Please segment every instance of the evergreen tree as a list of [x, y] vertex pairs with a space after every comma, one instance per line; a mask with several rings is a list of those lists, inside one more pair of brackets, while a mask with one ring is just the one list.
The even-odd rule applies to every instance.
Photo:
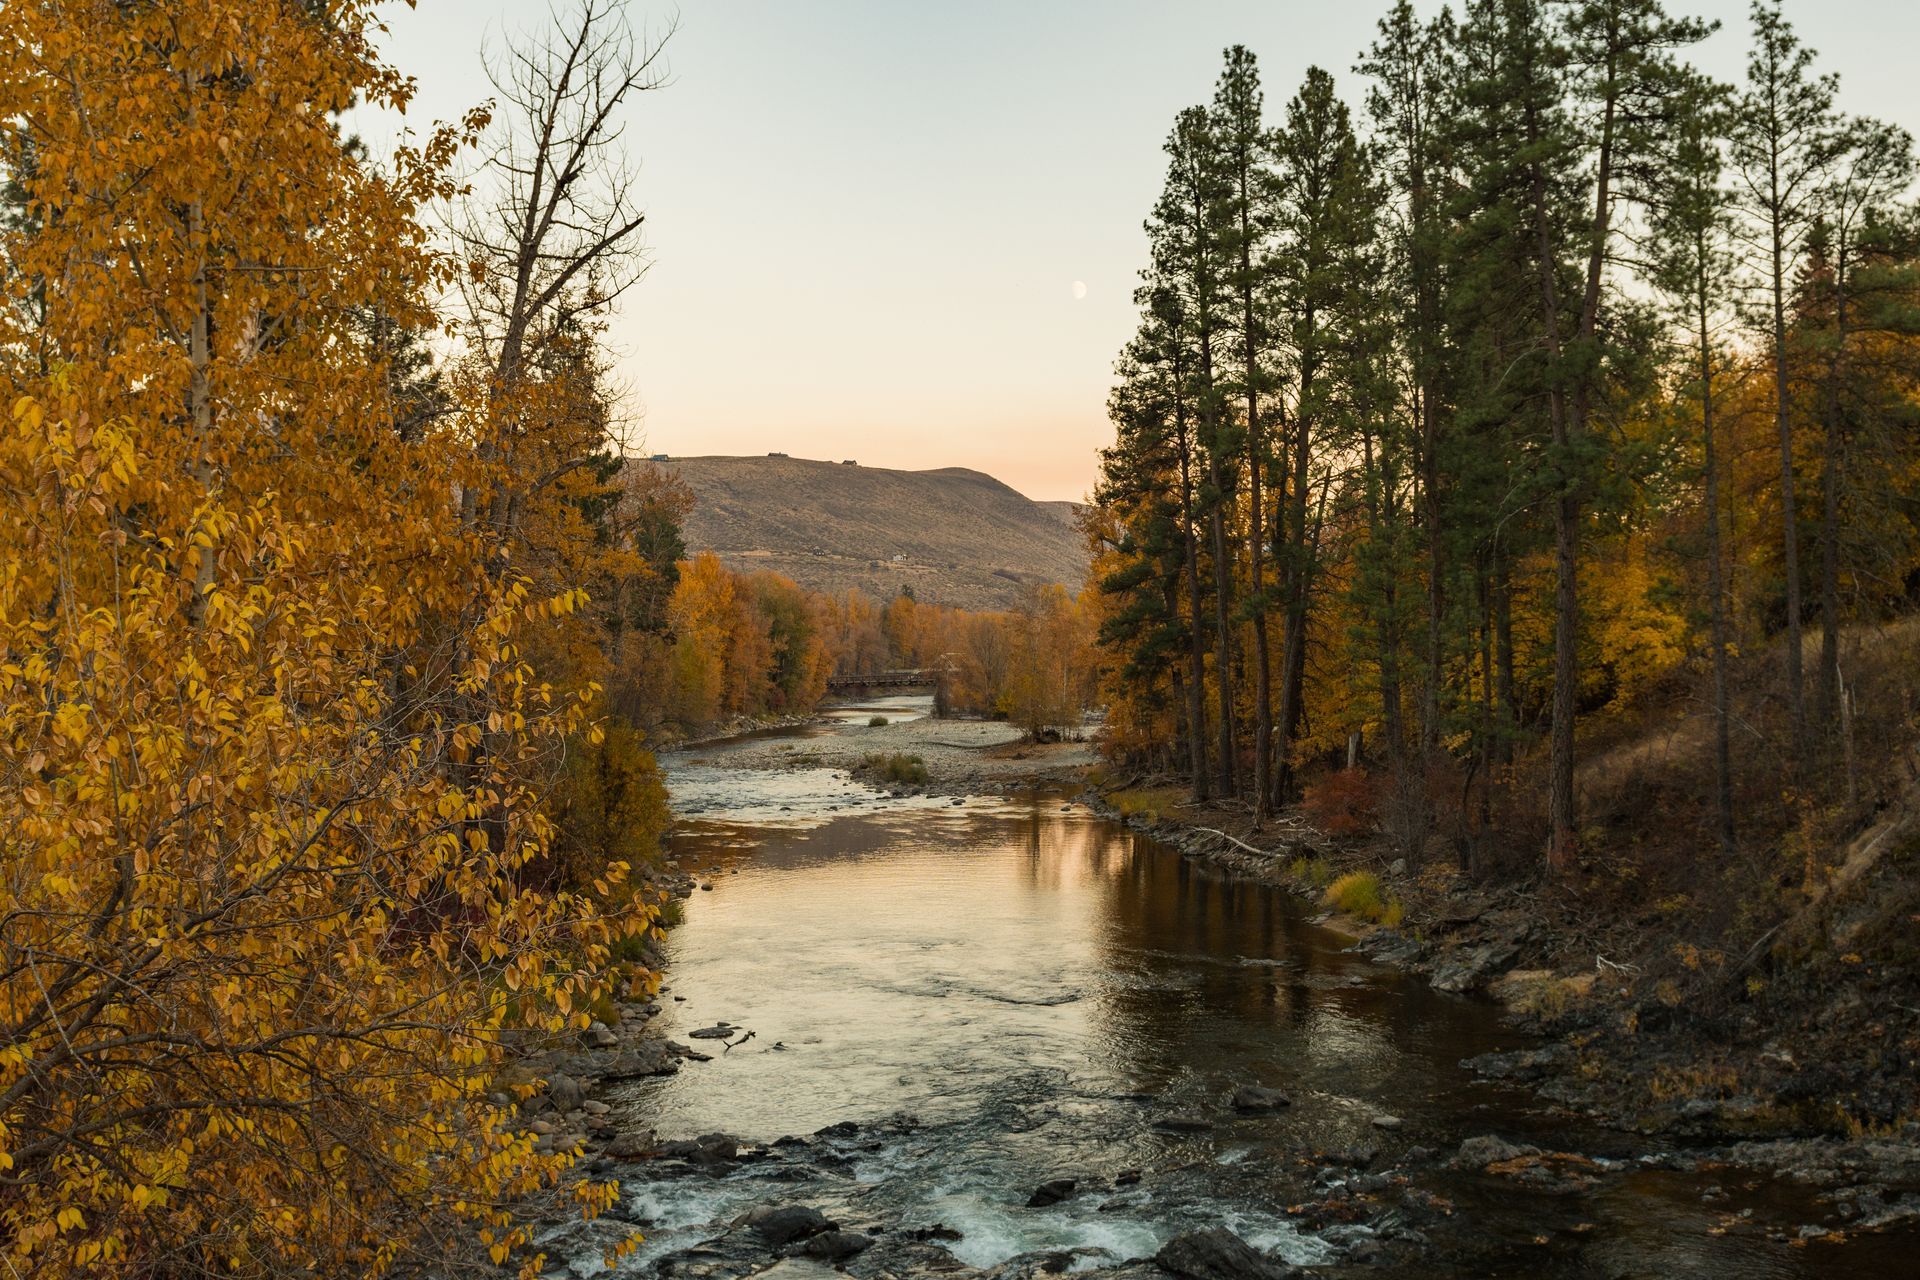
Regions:
[[1153, 277], [1175, 297], [1192, 342], [1193, 360], [1183, 380], [1183, 400], [1191, 407], [1204, 475], [1196, 477], [1197, 509], [1206, 519], [1215, 630], [1216, 754], [1217, 785], [1224, 796], [1237, 793], [1233, 658], [1234, 564], [1226, 529], [1236, 490], [1241, 434], [1224, 401], [1218, 369], [1231, 299], [1224, 286], [1223, 231], [1226, 190], [1213, 123], [1204, 107], [1181, 111], [1165, 147], [1170, 159], [1167, 185], [1148, 225], [1154, 261]]
[[1785, 622], [1785, 670], [1797, 760], [1803, 764], [1807, 735], [1802, 649], [1802, 589], [1788, 353], [1787, 296], [1792, 264], [1811, 225], [1820, 185], [1829, 163], [1836, 80], [1812, 73], [1814, 52], [1802, 44], [1782, 15], [1780, 0], [1753, 0], [1751, 15], [1753, 41], [1731, 149], [1741, 191], [1746, 243], [1755, 251], [1768, 298], [1775, 415], [1779, 451]]
[[1814, 259], [1823, 269], [1814, 271], [1819, 297], [1813, 301], [1821, 314], [1819, 373], [1822, 428], [1820, 550], [1821, 659], [1815, 679], [1817, 713], [1826, 736], [1840, 731], [1842, 675], [1839, 658], [1842, 477], [1847, 465], [1847, 404], [1851, 359], [1856, 336], [1858, 304], [1854, 296], [1862, 236], [1868, 232], [1871, 219], [1911, 186], [1915, 175], [1912, 138], [1903, 130], [1874, 120], [1855, 118], [1842, 122], [1829, 142], [1830, 175], [1815, 196]]
[[1693, 389], [1698, 401], [1713, 695], [1716, 833], [1725, 852], [1734, 852], [1736, 836], [1732, 783], [1731, 720], [1728, 666], [1730, 626], [1721, 534], [1721, 482], [1715, 424], [1717, 375], [1723, 357], [1718, 349], [1732, 275], [1730, 201], [1724, 182], [1724, 159], [1720, 142], [1730, 122], [1726, 91], [1697, 76], [1685, 88], [1666, 168], [1665, 196], [1653, 209], [1651, 249], [1654, 282], [1665, 292], [1693, 363]]
[[1337, 370], [1328, 368], [1336, 340], [1332, 314], [1345, 298], [1352, 247], [1364, 239], [1366, 186], [1361, 152], [1345, 105], [1337, 98], [1331, 75], [1314, 66], [1290, 104], [1276, 142], [1280, 181], [1277, 223], [1281, 238], [1278, 258], [1287, 338], [1296, 370], [1294, 414], [1281, 462], [1282, 505], [1275, 521], [1282, 552], [1280, 575], [1286, 615], [1278, 730], [1281, 746], [1276, 791], [1283, 798], [1291, 789], [1290, 755], [1302, 718], [1308, 622], [1315, 580], [1322, 510], [1314, 498], [1316, 434], [1337, 394]]
[[1273, 432], [1285, 432], [1282, 402], [1267, 395], [1271, 381], [1267, 284], [1271, 271], [1268, 256], [1274, 218], [1274, 174], [1267, 165], [1273, 141], [1262, 121], [1263, 98], [1253, 54], [1238, 44], [1226, 51], [1226, 64], [1216, 88], [1212, 117], [1223, 170], [1225, 210], [1221, 233], [1224, 285], [1231, 298], [1227, 321], [1238, 332], [1238, 368], [1234, 372], [1244, 404], [1248, 519], [1247, 532], [1249, 589], [1241, 610], [1251, 620], [1254, 645], [1254, 797], [1256, 825], [1269, 812], [1273, 738], [1268, 613], [1264, 575], [1267, 555], [1262, 486], [1263, 475], [1270, 464], [1269, 416]]
[[1420, 731], [1423, 765], [1419, 773], [1420, 786], [1439, 744], [1441, 692], [1445, 683], [1442, 631], [1445, 608], [1446, 552], [1440, 455], [1448, 405], [1443, 309], [1443, 257], [1446, 234], [1441, 208], [1447, 179], [1441, 138], [1455, 34], [1452, 16], [1445, 10], [1429, 24], [1420, 23], [1409, 0], [1397, 0], [1358, 69], [1374, 81], [1368, 95], [1368, 107], [1385, 177], [1397, 202], [1397, 216], [1387, 221], [1388, 269], [1381, 283], [1393, 291], [1399, 311], [1409, 319], [1404, 337], [1414, 418], [1421, 536], [1426, 552], [1426, 641]]

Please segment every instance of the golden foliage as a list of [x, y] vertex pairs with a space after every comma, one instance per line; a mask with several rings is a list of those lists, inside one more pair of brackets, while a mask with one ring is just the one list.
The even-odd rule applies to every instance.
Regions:
[[[507, 1207], [563, 1170], [484, 1095], [512, 993], [522, 1017], [558, 1030], [603, 990], [607, 946], [650, 918], [619, 860], [601, 867], [591, 893], [547, 890], [526, 874], [552, 836], [534, 784], [562, 742], [584, 730], [585, 687], [562, 693], [526, 660], [520, 637], [573, 614], [583, 595], [494, 571], [449, 498], [486, 473], [447, 437], [397, 433], [387, 369], [356, 320], [370, 312], [424, 327], [426, 289], [445, 280], [415, 213], [452, 189], [443, 172], [460, 136], [443, 128], [374, 172], [344, 150], [328, 115], [355, 100], [403, 106], [411, 86], [372, 57], [366, 0], [170, 5], [28, 3], [0, 8], [0, 138], [23, 169], [29, 219], [8, 234], [0, 469], [0, 1209], [0, 1255], [11, 1274], [53, 1277], [98, 1267], [165, 1275], [377, 1274], [405, 1256], [507, 1258], [524, 1239]], [[607, 1188], [581, 1188], [589, 1211], [607, 1203]]]

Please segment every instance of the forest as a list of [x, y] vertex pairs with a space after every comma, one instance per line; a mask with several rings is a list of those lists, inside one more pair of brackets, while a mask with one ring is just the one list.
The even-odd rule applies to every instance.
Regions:
[[1920, 444], [1913, 397], [1920, 368], [1920, 215], [1912, 201], [1913, 141], [1901, 128], [1845, 113], [1838, 90], [1772, 0], [1753, 3], [1744, 80], [1717, 84], [1687, 61], [1710, 28], [1649, 0], [1475, 0], [1426, 20], [1398, 2], [1356, 64], [1365, 96], [1349, 105], [1317, 67], [1271, 112], [1251, 52], [1229, 48], [1210, 102], [1180, 112], [1167, 137], [1165, 190], [1150, 212], [1138, 331], [1120, 358], [1093, 537], [1110, 747], [1121, 760], [1181, 779], [1192, 796], [1245, 804], [1259, 822], [1320, 789], [1418, 863], [1437, 858], [1478, 877], [1582, 875], [1630, 856], [1665, 865], [1678, 889], [1727, 901], [1812, 888], [1830, 851], [1884, 805], [1903, 777], [1881, 749], [1913, 716], [1913, 615], [1920, 598]]

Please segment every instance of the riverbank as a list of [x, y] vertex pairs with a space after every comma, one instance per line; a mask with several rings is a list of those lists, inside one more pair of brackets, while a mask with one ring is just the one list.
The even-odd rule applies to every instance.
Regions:
[[[1087, 742], [1031, 743], [1020, 729], [1003, 721], [921, 718], [902, 720], [887, 718], [884, 711], [877, 714], [886, 724], [845, 723], [834, 732], [794, 737], [725, 740], [727, 763], [733, 768], [787, 771], [824, 768], [841, 770], [901, 793], [954, 796], [1006, 794], [1040, 785], [1079, 785], [1099, 756]], [[896, 756], [922, 765], [925, 781], [890, 779], [874, 766]], [[676, 754], [698, 760], [701, 746], [720, 745], [718, 741], [677, 747]]]
[[[1683, 1144], [1694, 1160], [1760, 1170], [1819, 1192], [1846, 1230], [1879, 1230], [1920, 1221], [1920, 1119], [1916, 1110], [1911, 1008], [1898, 1003], [1908, 976], [1871, 973], [1858, 954], [1838, 957], [1842, 981], [1821, 988], [1818, 956], [1792, 959], [1728, 998], [1725, 985], [1752, 977], [1755, 967], [1706, 957], [1657, 917], [1609, 918], [1601, 904], [1558, 885], [1537, 881], [1490, 888], [1441, 865], [1414, 870], [1378, 842], [1329, 840], [1290, 812], [1256, 831], [1245, 809], [1182, 802], [1173, 790], [1108, 789], [1089, 792], [1096, 807], [1118, 821], [1232, 875], [1282, 886], [1323, 907], [1322, 922], [1349, 934], [1360, 953], [1421, 975], [1438, 990], [1497, 1001], [1513, 1026], [1541, 1038], [1536, 1047], [1466, 1061], [1481, 1078], [1525, 1086], [1551, 1105], [1600, 1125]], [[1327, 908], [1328, 886], [1354, 872], [1373, 878], [1379, 901], [1393, 904], [1395, 927]], [[1882, 1000], [1869, 1004], [1860, 980], [1878, 976]], [[1846, 1104], [1871, 1108], [1864, 1120]]]

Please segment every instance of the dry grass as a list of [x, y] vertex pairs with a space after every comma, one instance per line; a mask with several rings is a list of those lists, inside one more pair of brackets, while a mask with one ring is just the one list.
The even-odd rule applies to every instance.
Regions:
[[1328, 886], [1325, 897], [1327, 904], [1348, 914], [1391, 928], [1398, 927], [1404, 918], [1404, 907], [1398, 899], [1387, 893], [1376, 875], [1365, 871], [1354, 871], [1341, 876]]

